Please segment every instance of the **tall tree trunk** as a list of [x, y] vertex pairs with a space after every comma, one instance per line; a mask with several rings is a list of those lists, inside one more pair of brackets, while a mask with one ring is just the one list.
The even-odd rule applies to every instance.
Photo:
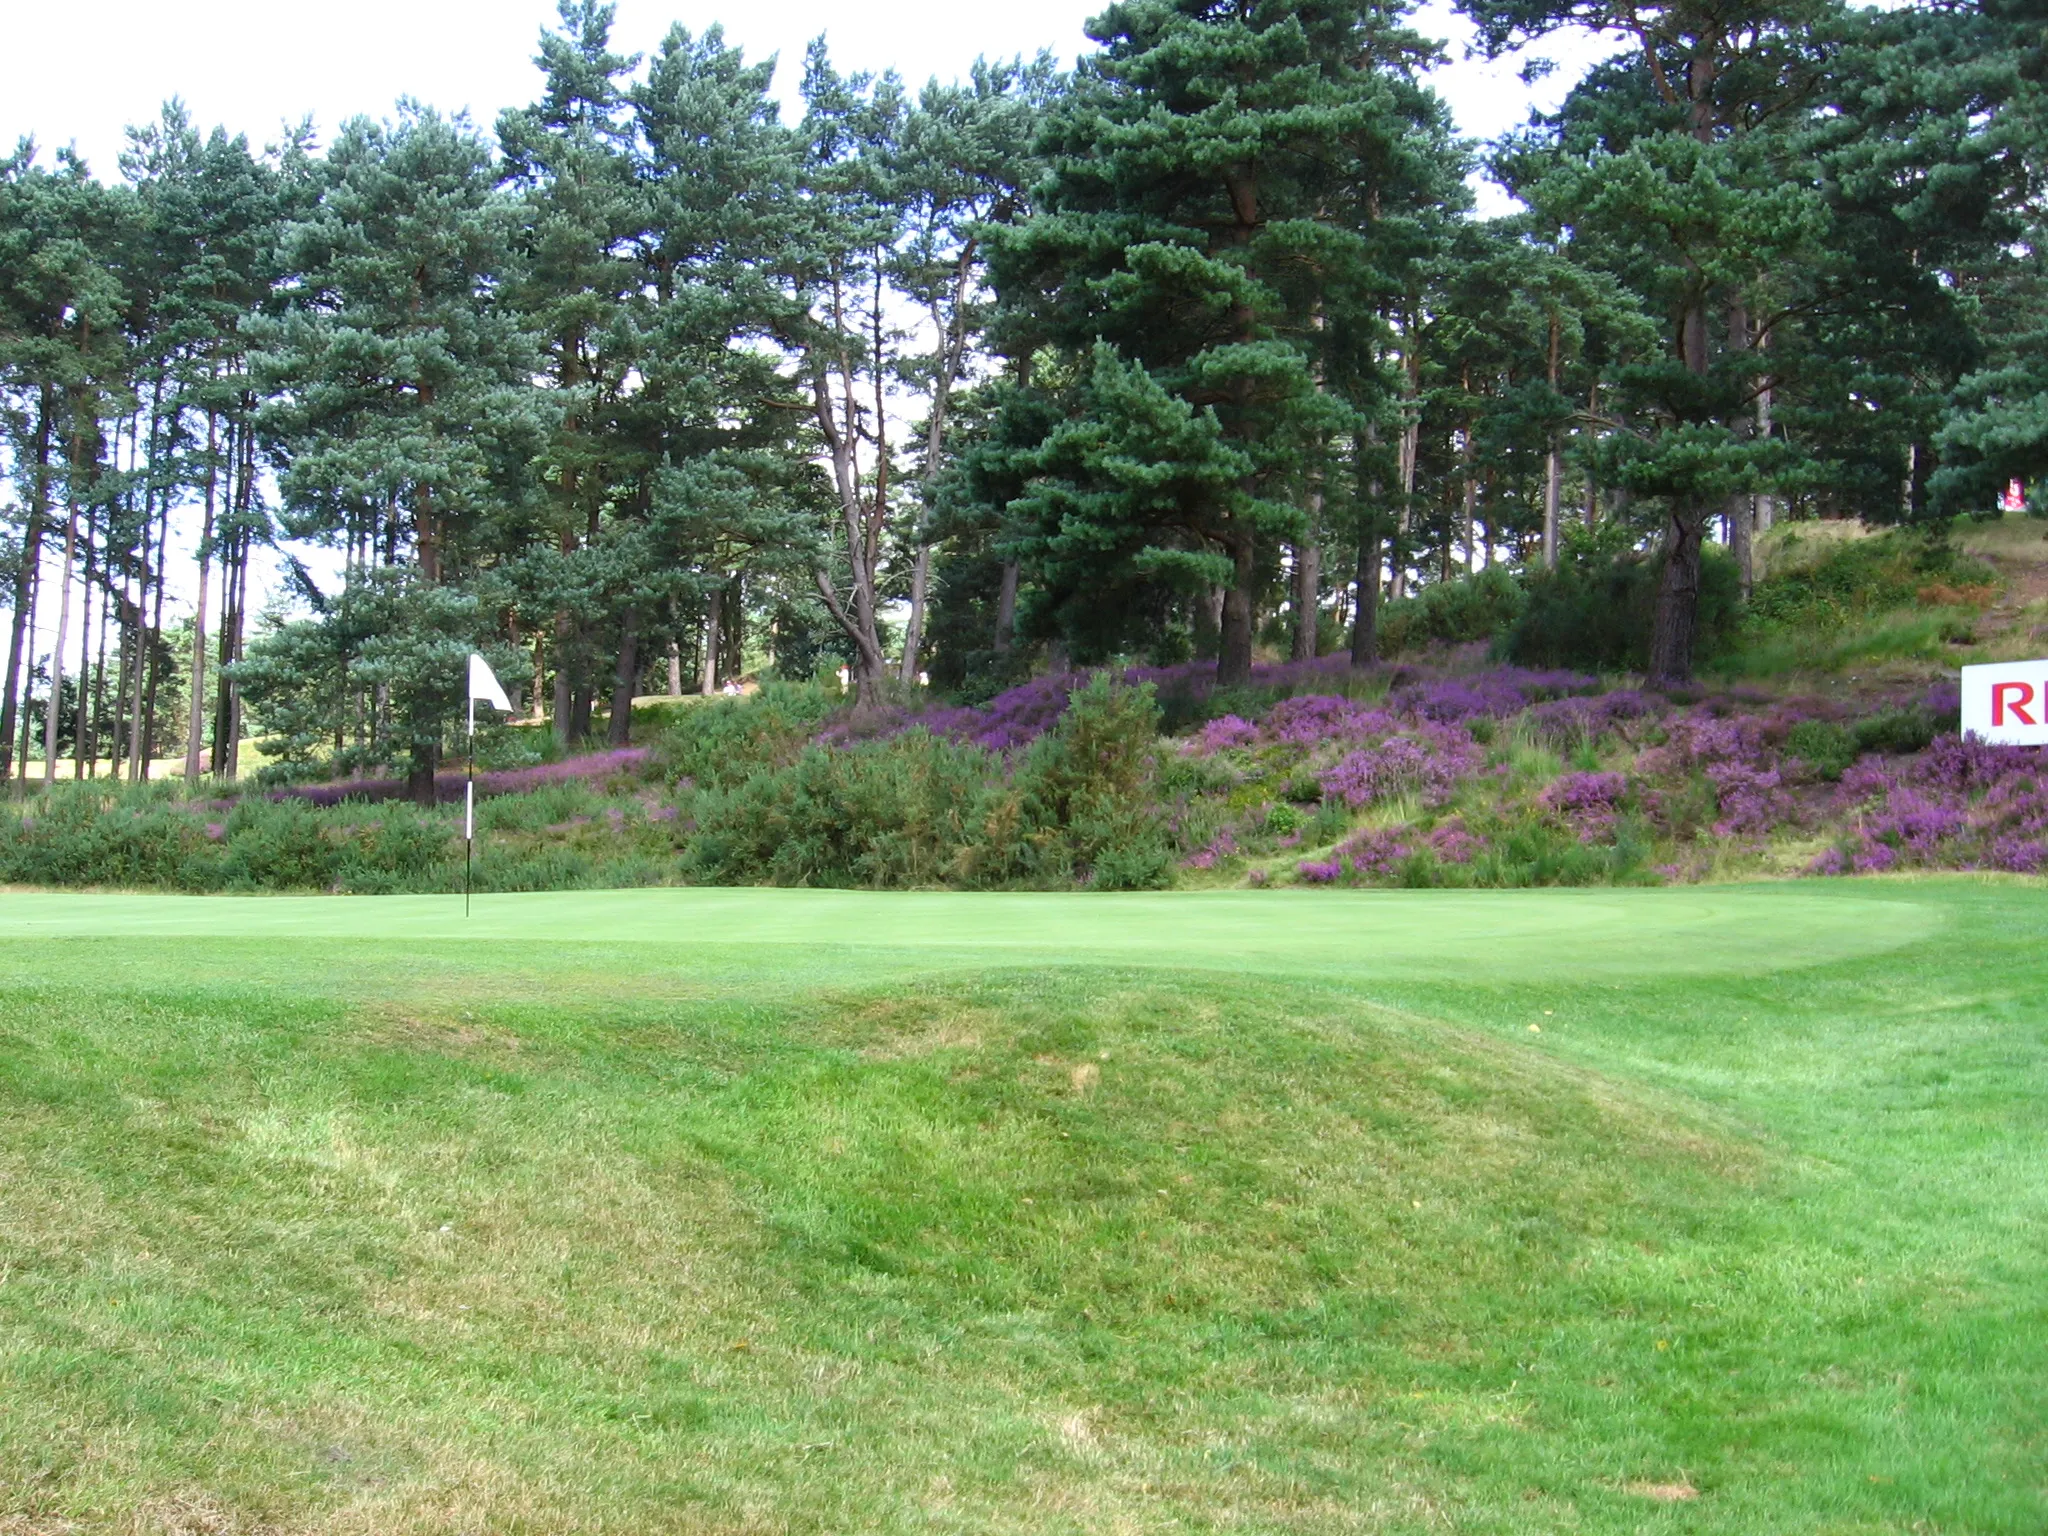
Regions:
[[[250, 535], [245, 531], [242, 536], [236, 571], [233, 615], [228, 634], [227, 658], [230, 663], [238, 663], [244, 659], [247, 621], [247, 594], [250, 559]], [[226, 718], [226, 746], [223, 771], [230, 783], [239, 778], [239, 745], [242, 734], [243, 701], [238, 678], [231, 670], [224, 670], [227, 703]]]
[[154, 590], [146, 651], [147, 674], [143, 702], [143, 780], [150, 778], [155, 747], [155, 717], [164, 664], [163, 611], [167, 585], [169, 512], [169, 497], [164, 495], [159, 502], [154, 544], [157, 551]]
[[1381, 483], [1371, 475], [1371, 465], [1378, 448], [1378, 429], [1369, 423], [1354, 444], [1356, 481], [1361, 491], [1356, 554], [1350, 642], [1350, 664], [1353, 669], [1367, 668], [1377, 663], [1379, 647], [1377, 628], [1379, 614], [1382, 550]]
[[1710, 510], [1697, 504], [1681, 503], [1673, 506], [1665, 531], [1664, 558], [1650, 644], [1648, 678], [1655, 684], [1689, 683], [1694, 670], [1703, 539]]
[[[888, 415], [883, 362], [888, 348], [882, 313], [883, 269], [879, 262], [873, 267], [874, 300], [869, 317], [873, 334], [864, 336], [846, 311], [846, 269], [835, 259], [829, 278], [831, 327], [837, 349], [836, 356], [821, 347], [809, 359], [814, 414], [831, 461], [834, 487], [840, 508], [850, 587], [844, 603], [827, 569], [814, 567], [813, 580], [827, 611], [855, 650], [851, 668], [855, 711], [866, 713], [879, 707], [887, 666], [878, 635], [876, 581], [888, 508], [890, 457], [887, 440]], [[871, 430], [863, 430], [855, 346], [865, 347], [871, 362]], [[858, 446], [864, 437], [874, 445], [873, 486], [864, 493]]]
[[[1542, 535], [1542, 559], [1545, 569], [1555, 568], [1559, 533], [1560, 463], [1560, 443], [1554, 430], [1548, 436], [1545, 473], [1544, 521]], [[1548, 384], [1554, 395], [1558, 392], [1561, 349], [1561, 319], [1554, 311], [1550, 318], [1547, 369]]]
[[1545, 569], [1554, 568], [1557, 560], [1559, 529], [1561, 470], [1559, 445], [1553, 436], [1546, 458], [1542, 558]]
[[[1473, 570], [1475, 548], [1475, 519], [1478, 488], [1476, 473], [1476, 446], [1474, 440], [1474, 421], [1468, 413], [1460, 435], [1460, 460], [1462, 472], [1461, 521], [1465, 568], [1468, 574]], [[1448, 576], [1448, 548], [1446, 554], [1446, 576]], [[1469, 394], [1469, 377], [1464, 391]]]
[[1397, 601], [1406, 595], [1413, 502], [1419, 455], [1420, 414], [1419, 395], [1420, 360], [1411, 340], [1404, 355], [1403, 381], [1403, 425], [1398, 458], [1400, 493], [1390, 594]]
[[[1756, 396], [1755, 425], [1757, 437], [1761, 440], [1770, 440], [1774, 431], [1773, 408], [1773, 389], [1767, 374]], [[1754, 532], [1759, 535], [1766, 533], [1774, 526], [1777, 502], [1773, 493], [1767, 490], [1757, 494], [1754, 512]], [[1769, 351], [1770, 333], [1767, 329], [1756, 341], [1759, 352]]]
[[570, 664], [571, 648], [569, 644], [573, 622], [565, 611], [555, 618], [554, 674], [552, 696], [552, 711], [557, 746], [565, 751], [574, 744], [572, 676]]
[[109, 777], [117, 783], [127, 775], [131, 731], [127, 711], [130, 688], [132, 637], [129, 613], [131, 600], [124, 584], [118, 595], [118, 618], [115, 623], [115, 671], [111, 727], [109, 738]]
[[230, 782], [238, 778], [241, 696], [233, 665], [243, 659], [246, 624], [248, 572], [252, 550], [251, 518], [255, 472], [254, 437], [248, 422], [254, 407], [254, 399], [244, 396], [244, 413], [230, 432], [232, 466], [229, 503], [235, 514], [222, 569], [222, 620], [218, 646], [217, 693], [212, 763], [214, 773]]
[[408, 758], [407, 785], [407, 797], [410, 802], [420, 807], [432, 807], [437, 801], [437, 778], [440, 756], [439, 743], [417, 742]]
[[1249, 535], [1240, 535], [1230, 551], [1233, 561], [1233, 582], [1224, 591], [1217, 676], [1219, 686], [1235, 686], [1249, 682], [1253, 653], [1253, 594], [1255, 547]]
[[738, 682], [743, 678], [745, 670], [745, 632], [746, 618], [744, 594], [744, 575], [736, 573], [728, 587], [721, 618], [723, 653], [720, 668], [723, 678], [730, 682]]
[[1006, 655], [1011, 651], [1014, 641], [1014, 627], [1019, 575], [1018, 561], [1010, 560], [1002, 563], [999, 585], [993, 645], [996, 655]]
[[67, 643], [72, 579], [77, 529], [77, 509], [74, 497], [67, 497], [67, 523], [60, 583], [59, 611], [50, 668], [49, 699], [45, 720], [43, 778], [46, 787], [55, 782], [58, 725], [61, 710], [65, 647]]
[[[18, 780], [26, 788], [33, 735], [32, 724], [32, 676], [24, 680], [18, 743], [9, 743], [9, 751], [15, 751], [18, 761]], [[40, 615], [40, 601], [43, 595], [41, 582], [39, 577], [29, 595], [29, 633], [34, 634]]]
[[[1737, 565], [1740, 589], [1745, 599], [1751, 590], [1754, 579], [1753, 529], [1754, 499], [1751, 494], [1738, 492], [1729, 495], [1725, 508], [1728, 543]], [[1750, 319], [1744, 302], [1739, 297], [1729, 304], [1725, 318], [1725, 342], [1730, 353], [1747, 353], [1753, 345]], [[1733, 424], [1738, 437], [1749, 439], [1755, 436], [1754, 418], [1747, 421], [1738, 420]]]
[[217, 413], [208, 409], [208, 459], [202, 532], [199, 549], [199, 570], [192, 650], [192, 669], [184, 775], [189, 785], [196, 785], [202, 771], [201, 755], [206, 667], [206, 623], [216, 512], [217, 468]]
[[1226, 587], [1216, 586], [1209, 589], [1202, 597], [1199, 619], [1206, 622], [1207, 635], [1215, 641], [1219, 657], [1221, 653]]
[[217, 778], [226, 774], [228, 750], [227, 731], [231, 704], [227, 667], [233, 659], [232, 639], [238, 551], [235, 536], [231, 533], [222, 553], [220, 609], [215, 641], [214, 692], [211, 739], [208, 757], [208, 771]]
[[97, 630], [98, 658], [95, 664], [92, 653], [95, 632], [93, 601], [94, 596], [93, 559], [96, 542], [91, 515], [88, 509], [82, 579], [81, 669], [79, 681], [78, 720], [74, 738], [74, 779], [96, 777], [98, 720], [104, 693], [106, 611], [104, 600], [100, 605]]
[[[1664, 566], [1657, 595], [1649, 654], [1649, 677], [1656, 683], [1679, 683], [1691, 681], [1695, 660], [1702, 542], [1711, 509], [1685, 499], [1673, 503], [1667, 522], [1664, 546]], [[1689, 304], [1680, 321], [1679, 350], [1686, 369], [1697, 378], [1704, 378], [1710, 370], [1706, 307], [1703, 300]]]
[[[968, 300], [978, 245], [972, 237], [964, 241], [956, 262], [949, 310], [934, 302], [929, 310], [939, 340], [920, 496], [927, 508], [931, 506], [934, 479], [940, 469], [951, 394], [967, 350]], [[925, 629], [931, 544], [920, 539], [913, 567], [909, 615], [899, 680], [905, 688], [917, 682]]]
[[28, 713], [20, 704], [25, 687], [24, 651], [33, 632], [28, 625], [39, 583], [42, 538], [48, 510], [52, 421], [54, 401], [51, 386], [45, 385], [39, 390], [29, 505], [20, 560], [14, 574], [11, 604], [11, 630], [4, 690], [0, 690], [0, 783], [5, 781], [13, 764], [17, 717]]
[[1354, 577], [1355, 592], [1353, 621], [1350, 642], [1350, 665], [1355, 669], [1369, 668], [1378, 661], [1378, 638], [1377, 629], [1380, 589], [1381, 537], [1377, 508], [1373, 508], [1363, 521], [1359, 537], [1357, 561]]
[[702, 696], [716, 693], [718, 682], [718, 664], [721, 653], [721, 630], [724, 589], [722, 585], [711, 589], [707, 595], [704, 629], [704, 641], [700, 665], [699, 692]]
[[[16, 753], [16, 742], [7, 746], [19, 763], [16, 775], [25, 789], [29, 784], [29, 750], [35, 738], [35, 678], [31, 667], [31, 674], [20, 687], [20, 739]], [[29, 633], [34, 634], [43, 608], [43, 582], [37, 577], [37, 583], [29, 592]]]
[[[1319, 541], [1325, 497], [1323, 454], [1327, 445], [1319, 445], [1310, 474], [1306, 511], [1306, 536], [1294, 545], [1292, 598], [1295, 618], [1290, 655], [1295, 662], [1311, 661], [1318, 655], [1321, 588], [1321, 546]], [[1317, 328], [1321, 328], [1321, 313], [1318, 305]], [[1321, 388], [1320, 369], [1317, 384]]]
[[[1293, 592], [1295, 620], [1290, 659], [1297, 661], [1313, 660], [1318, 654], [1321, 582], [1321, 544], [1312, 536], [1297, 544], [1294, 551]], [[1312, 515], [1319, 519], [1322, 499], [1321, 491], [1312, 493]]]
[[1599, 487], [1597, 474], [1599, 386], [1597, 378], [1589, 389], [1588, 404], [1587, 449], [1585, 457], [1587, 481], [1583, 525], [1590, 531], [1597, 527], [1599, 519]]
[[909, 616], [899, 674], [899, 682], [906, 687], [916, 685], [919, 675], [919, 659], [922, 648], [931, 552], [930, 544], [919, 544], [913, 564]]
[[623, 615], [621, 637], [613, 684], [607, 744], [615, 749], [629, 744], [633, 703], [638, 675], [638, 609], [630, 604]]

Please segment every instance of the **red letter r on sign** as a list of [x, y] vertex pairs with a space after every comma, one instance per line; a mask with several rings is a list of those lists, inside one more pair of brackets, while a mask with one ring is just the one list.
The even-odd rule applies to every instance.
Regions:
[[2024, 682], [2002, 682], [1992, 685], [1992, 722], [1995, 727], [2005, 725], [2008, 710], [2018, 723], [2032, 726], [2039, 723], [2026, 712], [2026, 707], [2034, 701], [2034, 685]]

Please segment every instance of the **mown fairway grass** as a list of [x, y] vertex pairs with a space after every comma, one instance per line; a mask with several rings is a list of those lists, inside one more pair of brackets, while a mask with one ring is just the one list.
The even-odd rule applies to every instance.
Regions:
[[487, 898], [466, 926], [448, 898], [256, 900], [0, 895], [0, 1532], [1168, 1531], [2040, 1533], [2048, 1517], [2048, 888], [1951, 881], [1671, 891], [1061, 897], [678, 891]]

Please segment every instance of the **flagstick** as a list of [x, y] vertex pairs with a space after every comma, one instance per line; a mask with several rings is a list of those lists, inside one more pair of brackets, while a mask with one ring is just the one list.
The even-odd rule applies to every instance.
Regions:
[[467, 706], [467, 739], [465, 793], [465, 919], [470, 915], [471, 887], [471, 870], [473, 858], [473, 803], [474, 711], [475, 702], [473, 691]]

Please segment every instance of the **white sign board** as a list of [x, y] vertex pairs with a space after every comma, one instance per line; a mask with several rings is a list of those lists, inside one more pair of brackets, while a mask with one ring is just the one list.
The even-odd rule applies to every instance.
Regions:
[[2013, 745], [2048, 745], [2048, 660], [1969, 666], [1961, 668], [1961, 729], [1963, 736], [1975, 736], [1989, 743]]

